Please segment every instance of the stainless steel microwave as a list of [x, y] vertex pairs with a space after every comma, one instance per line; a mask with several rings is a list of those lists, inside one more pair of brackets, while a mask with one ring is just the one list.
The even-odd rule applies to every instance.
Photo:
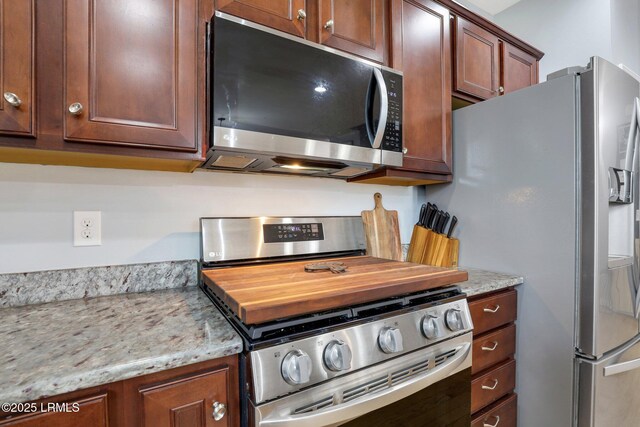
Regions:
[[402, 75], [399, 71], [241, 19], [217, 12], [213, 19], [210, 43], [210, 145], [203, 168], [249, 172], [293, 173], [338, 178], [346, 178], [364, 173], [381, 165], [402, 166]]

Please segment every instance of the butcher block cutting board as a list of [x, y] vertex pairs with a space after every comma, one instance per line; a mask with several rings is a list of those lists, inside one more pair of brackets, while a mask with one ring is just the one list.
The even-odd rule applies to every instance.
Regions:
[[382, 195], [379, 193], [374, 193], [374, 209], [362, 211], [361, 215], [363, 222], [366, 242], [367, 254], [371, 256], [399, 261], [402, 260], [402, 253], [397, 210], [386, 210], [382, 204]]
[[464, 271], [371, 257], [372, 256], [356, 256], [343, 258], [323, 259], [322, 262], [343, 262], [347, 267], [347, 272], [336, 274], [329, 271], [305, 272], [304, 266], [312, 261], [301, 261], [207, 270], [202, 273], [204, 283], [247, 324], [255, 324], [369, 302], [404, 294], [422, 291], [468, 280], [468, 274]]

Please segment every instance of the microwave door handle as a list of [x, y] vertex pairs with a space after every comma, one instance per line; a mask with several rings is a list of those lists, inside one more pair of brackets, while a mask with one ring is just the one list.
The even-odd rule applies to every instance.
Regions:
[[380, 93], [381, 105], [379, 122], [372, 144], [372, 148], [377, 149], [381, 147], [388, 116], [388, 95], [386, 85], [381, 70], [377, 68], [373, 68], [374, 77], [375, 77], [378, 89]]

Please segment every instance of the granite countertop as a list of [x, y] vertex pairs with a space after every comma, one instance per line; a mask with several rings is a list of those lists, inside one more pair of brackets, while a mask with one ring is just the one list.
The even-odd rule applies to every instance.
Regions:
[[242, 340], [198, 287], [141, 293], [135, 293], [0, 309], [0, 385], [0, 402], [23, 402], [121, 380], [238, 353], [242, 350]]
[[459, 283], [460, 289], [468, 295], [466, 296], [472, 296], [495, 291], [512, 286], [523, 284], [523, 277], [509, 274], [487, 271], [479, 269], [460, 267], [460, 269], [468, 272], [468, 281]]

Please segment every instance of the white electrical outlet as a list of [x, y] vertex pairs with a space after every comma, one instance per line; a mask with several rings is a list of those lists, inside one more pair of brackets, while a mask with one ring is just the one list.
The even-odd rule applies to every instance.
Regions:
[[101, 211], [73, 211], [74, 246], [96, 246], [101, 245]]

